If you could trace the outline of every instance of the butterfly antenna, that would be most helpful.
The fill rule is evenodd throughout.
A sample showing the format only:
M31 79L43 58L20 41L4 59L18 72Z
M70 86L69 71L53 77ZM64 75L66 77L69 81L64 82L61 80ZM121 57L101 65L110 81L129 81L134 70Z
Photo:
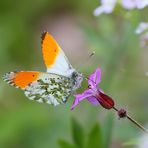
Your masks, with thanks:
M92 56L96 55L95 54L94 50L89 56L89 60Z
M85 60L85 64L89 62L91 58L95 55L95 54L94 50ZM93 80L89 79L89 76L83 73L82 77L86 80L89 80L96 84ZM78 68L76 69L78 69L82 66L84 65L84 61L82 64L80 64Z
M82 67L85 63L86 65L95 54L94 50L85 60L84 62L79 65L76 69L80 69L80 67Z

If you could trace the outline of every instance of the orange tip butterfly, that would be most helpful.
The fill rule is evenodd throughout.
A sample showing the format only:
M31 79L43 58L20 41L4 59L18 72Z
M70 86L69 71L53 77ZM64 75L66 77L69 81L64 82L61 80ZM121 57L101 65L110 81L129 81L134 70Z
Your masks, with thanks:
M81 86L81 81L82 83L83 78L82 74L76 71L69 62L63 51L58 44L54 39L48 32L44 32L41 37L42 39L41 43L42 47L42 51L44 62L47 68L47 72L29 71L25 71L11 72L7 73L3 76L3 80L7 82L9 84L16 87L21 89L24 90L25 95L31 100L35 100L40 103L44 102L55 106L66 102L69 96L77 89Z

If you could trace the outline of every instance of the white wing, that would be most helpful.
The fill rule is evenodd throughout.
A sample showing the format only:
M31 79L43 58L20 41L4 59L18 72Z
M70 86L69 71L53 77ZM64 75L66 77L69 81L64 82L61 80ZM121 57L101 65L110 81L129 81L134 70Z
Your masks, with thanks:
M14 72L6 73L3 77L4 80L9 84L18 88L22 89L27 97L32 100L36 100L38 102L44 102L50 104L57 105L66 102L69 96L72 93L74 84L73 85L73 81L69 78L62 76L54 74L46 73L31 71L21 71L17 72Z
M53 74L45 73L40 73L40 75L36 81L34 81L27 86L24 91L25 91L25 95L30 99L32 100L36 100L37 102L44 103L42 102L46 103L51 104L55 106L60 104L62 103L66 103L66 102L68 98L71 94L73 86L73 85L70 79L62 76Z
M69 62L67 58L62 50L58 44L51 35L47 32L46 32L42 34L42 49L43 57L45 64L47 68L47 72L52 73L53 73L65 76L69 76L71 75L73 71L75 71Z

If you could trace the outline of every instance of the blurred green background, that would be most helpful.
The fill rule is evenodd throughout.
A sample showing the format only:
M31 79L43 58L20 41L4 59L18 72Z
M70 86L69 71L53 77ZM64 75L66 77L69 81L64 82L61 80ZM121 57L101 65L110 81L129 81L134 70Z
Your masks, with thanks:
M148 103L148 78L145 74L148 70L148 48L141 48L139 44L139 37L134 32L140 21L146 21L148 9L127 11L123 10L120 6L117 6L114 12L108 15L104 14L96 18L92 14L93 11L99 4L98 0L74 0L76 1L64 0L60 1L56 0L20 0L0 0L0 76L9 71L20 70L32 70L45 71L45 67L43 61L41 51L40 37L43 30L46 30L52 34L59 43L68 57L73 66L78 68L83 73L89 74L99 66L102 68L102 81L100 85L104 91L115 99L116 106L125 108L136 119L144 125L148 123L148 111L147 107ZM81 148L86 147L99 148L111 148L134 147L131 143L141 135L141 131L125 119L119 120L116 114L113 110L108 111L100 107L94 107L86 101L82 102L73 112L70 108L74 98L71 96L66 104L56 107L50 106L46 104L40 104L36 102L27 100L22 91L9 86L0 79L0 148L15 148L19 147L24 148ZM89 62L85 62L90 53L95 51L95 55ZM79 92L81 92L88 86L85 81Z

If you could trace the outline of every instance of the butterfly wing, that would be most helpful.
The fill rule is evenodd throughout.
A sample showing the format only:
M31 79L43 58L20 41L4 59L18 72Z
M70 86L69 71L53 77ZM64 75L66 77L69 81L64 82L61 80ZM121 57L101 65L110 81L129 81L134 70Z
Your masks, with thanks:
M44 32L42 35L42 50L44 62L47 68L47 72L51 73L55 73L60 75L69 76L71 75L73 71L75 71L72 67L64 53L58 44L54 39L48 32Z
M23 90L25 94L29 99L38 101L39 102L44 102L50 104L57 105L63 103L65 103L67 100L72 91L73 83L72 85L71 79L66 77L54 74L45 73L37 72L22 71L18 72L14 72L6 73L3 77L4 80L11 85L12 85Z
M7 83L23 90L24 90L25 94L29 99L38 101L39 102L44 102L55 105L66 102L70 94L78 88L79 88L82 80L82 75L76 71L75 70L71 65L60 47L57 43L53 38L48 32L44 32L42 36L42 48L43 58L47 68L47 73L26 71L14 72L6 73L3 78Z

